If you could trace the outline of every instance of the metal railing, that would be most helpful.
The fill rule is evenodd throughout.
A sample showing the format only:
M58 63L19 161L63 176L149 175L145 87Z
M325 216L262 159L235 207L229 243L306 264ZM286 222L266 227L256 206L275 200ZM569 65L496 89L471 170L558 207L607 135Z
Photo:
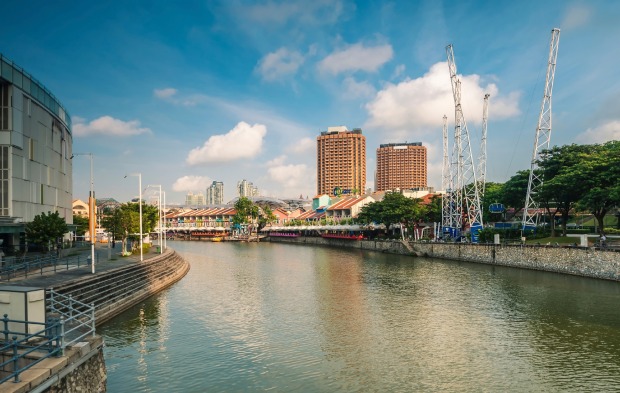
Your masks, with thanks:
M27 277L33 275L41 275L51 272L55 273L60 270L70 270L90 266L90 254L88 256L81 254L70 256L59 257L53 254L41 255L16 258L4 258L0 270L0 280L10 281L12 279L19 277ZM95 256L96 261L100 260L101 255L101 251L97 250Z
M47 307L48 317L46 322L35 322L9 319L6 313L2 319L4 342L0 344L0 354L4 360L0 364L0 369L6 375L0 379L0 384L13 378L13 382L20 382L19 375L49 357L62 355L66 347L74 344L89 335L95 335L95 306L85 304L51 290L47 290L48 303ZM23 331L10 330L9 324L24 326ZM38 325L42 329L34 333L28 333L29 327Z

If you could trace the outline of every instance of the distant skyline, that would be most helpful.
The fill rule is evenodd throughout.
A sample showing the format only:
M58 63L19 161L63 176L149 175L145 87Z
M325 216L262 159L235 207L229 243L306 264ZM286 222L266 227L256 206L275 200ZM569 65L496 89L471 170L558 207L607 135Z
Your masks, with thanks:
M463 107L476 156L484 93L490 93L487 181L503 182L519 170L528 169L543 91L551 28L561 29L553 98L552 145L601 142L620 139L620 81L617 77L620 1L404 1L382 2L337 0L295 1L204 1L177 3L161 1L104 2L10 2L4 3L0 52L35 77L63 103L73 119L73 153L93 153L96 197L111 197L123 202L138 196L137 177L123 178L127 173L142 173L142 185L162 185L168 203L184 203L187 192L204 192L213 181L224 182L224 203L237 196L236 183L247 178L266 196L283 197L314 196L316 189L316 137L330 126L361 127L366 138L367 187L374 187L377 148L383 143L422 142L428 149L428 185L441 189L442 117L447 114L451 131L455 113L444 47L453 44L457 68L462 80ZM90 160L80 155L74 159L73 199L87 200L90 186Z

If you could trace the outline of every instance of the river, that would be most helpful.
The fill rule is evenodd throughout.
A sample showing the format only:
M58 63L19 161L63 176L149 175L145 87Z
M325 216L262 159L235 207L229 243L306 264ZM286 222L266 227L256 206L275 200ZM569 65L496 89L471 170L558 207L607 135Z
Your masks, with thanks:
M542 272L433 259L416 258L357 250L269 243L177 242L168 243L192 265L187 277L167 290L111 320L97 330L104 337L109 392L355 392L380 391L384 392L575 391L620 391L620 283Z

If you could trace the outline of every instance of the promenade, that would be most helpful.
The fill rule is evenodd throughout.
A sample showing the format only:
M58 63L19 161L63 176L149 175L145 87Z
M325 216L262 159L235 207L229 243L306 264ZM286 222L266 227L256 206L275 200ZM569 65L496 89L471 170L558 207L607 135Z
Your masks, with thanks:
M107 245L96 244L96 254L98 258L95 264L95 274L93 275L91 271L91 266L85 264L79 268L65 269L55 271L46 271L41 274L37 271L30 274L27 277L21 276L14 277L9 280L4 279L0 281L0 290L6 286L14 286L44 288L53 288L89 276L103 275L113 270L124 267L140 263L140 255L120 256L120 247L116 249L112 249L111 259L108 259L108 250ZM142 256L144 261L159 255L156 251L156 247L152 247L149 251ZM78 251L84 262L91 254L91 248L85 248Z

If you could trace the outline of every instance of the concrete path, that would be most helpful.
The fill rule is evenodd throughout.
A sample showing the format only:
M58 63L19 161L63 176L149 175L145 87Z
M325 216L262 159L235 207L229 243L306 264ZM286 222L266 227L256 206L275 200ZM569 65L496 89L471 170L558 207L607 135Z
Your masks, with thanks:
M56 272L50 271L45 271L41 275L39 271L34 271L26 277L20 276L12 278L10 281L4 280L0 281L0 290L5 286L14 286L44 288L54 287L86 276L92 276L90 265L80 265L80 267L68 270L59 268ZM108 260L107 248L104 244L99 247L96 246L96 250L99 260L95 264L95 275L102 274L111 270L126 266L133 264L140 263L140 255L133 255L126 257L122 257L118 252L118 248L112 252L112 259ZM143 255L143 261L145 261L160 254L155 251L156 247L151 247L151 250ZM90 249L82 249L78 252L84 261L92 254Z

